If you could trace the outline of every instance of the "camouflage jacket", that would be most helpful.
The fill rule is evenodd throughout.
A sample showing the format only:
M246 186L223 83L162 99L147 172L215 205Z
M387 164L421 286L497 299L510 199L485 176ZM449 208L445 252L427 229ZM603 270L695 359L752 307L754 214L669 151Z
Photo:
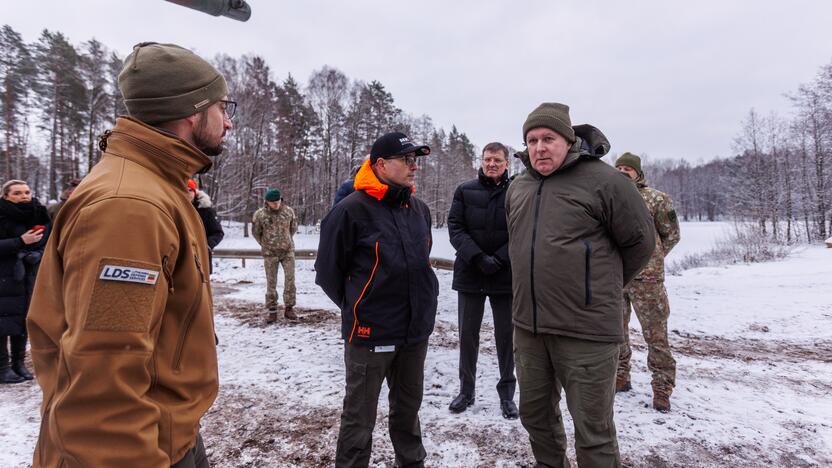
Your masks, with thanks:
M655 282L664 281L664 259L680 240L680 229L678 219L674 209L672 199L665 193L648 187L646 180L643 175L635 182L652 216L656 234L656 246L653 254L647 266L636 276L635 280Z
M288 251L294 250L293 235L297 232L298 226L297 219L293 210L283 202L279 209L275 210L267 206L262 207L255 212L252 220L254 237L260 245L263 256L277 256Z

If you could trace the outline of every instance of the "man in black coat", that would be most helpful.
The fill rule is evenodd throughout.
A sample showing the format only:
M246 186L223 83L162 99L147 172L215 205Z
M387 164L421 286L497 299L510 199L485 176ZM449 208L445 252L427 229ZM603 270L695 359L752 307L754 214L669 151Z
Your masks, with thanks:
M418 157L430 154L428 146L416 145L402 133L388 133L375 141L369 158L355 175L354 192L332 208L322 222L316 269L316 282L333 302L341 309L345 367L345 395L336 452L335 467L369 466L373 431L376 420L378 399L383 381L387 380L389 391L389 430L397 466L423 466L426 453L422 441L419 414L423 394L424 366L429 337L433 330L437 308L438 282L428 260L432 244L430 211L425 203L412 196Z
M477 178L457 186L448 218L450 241L457 251L452 288L458 292L458 311L460 346L459 374L461 387L459 395L451 402L449 409L454 413L464 412L475 400L475 388L480 329L483 318L485 299L489 297L494 323L494 331L500 374L497 390L503 417L515 420L518 416L518 409L513 401L516 384L512 343L512 318L511 313L512 295L511 272L508 251L508 232L504 205L508 184L508 150L503 144L494 142L483 147L482 165Z

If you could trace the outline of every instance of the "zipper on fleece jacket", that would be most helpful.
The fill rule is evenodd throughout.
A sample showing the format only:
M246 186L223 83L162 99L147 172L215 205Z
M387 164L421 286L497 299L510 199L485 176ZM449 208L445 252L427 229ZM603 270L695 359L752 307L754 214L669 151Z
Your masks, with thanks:
M530 273L531 287L531 295L533 310L533 334L537 335L537 303L536 299L534 275L535 263L535 251L536 237L538 225L542 190L545 179L542 179L539 184L536 194L535 205L531 251Z

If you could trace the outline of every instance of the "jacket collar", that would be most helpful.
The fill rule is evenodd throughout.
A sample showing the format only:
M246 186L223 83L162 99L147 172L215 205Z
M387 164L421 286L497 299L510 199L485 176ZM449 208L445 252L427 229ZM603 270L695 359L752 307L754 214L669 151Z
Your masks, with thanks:
M211 159L193 145L174 135L160 130L134 119L122 116L117 119L115 126L107 140L106 153L127 159L148 169L171 181L184 187L186 180L195 174L207 171L212 165Z
M606 155L609 151L610 147L609 141L601 131L595 127L587 124L573 126L576 136L576 140L570 148L561 166L553 172L550 176L564 171L582 160L591 159L599 159ZM527 149L525 150L514 155L521 160L531 175L538 179L545 178L532 167Z
M362 165L355 177L354 186L355 190L363 191L379 201L383 200L389 191L397 190L397 187L392 187L380 181L372 169L369 159L367 159ZM410 190L412 195L415 191L415 187ZM403 188L398 188L398 191L407 190ZM402 197L396 196L397 200Z
M487 186L491 186L500 187L506 184L509 179L508 174L508 170L505 171L501 177L499 183L495 183L494 180L486 176L481 167L478 171L478 178L481 184Z

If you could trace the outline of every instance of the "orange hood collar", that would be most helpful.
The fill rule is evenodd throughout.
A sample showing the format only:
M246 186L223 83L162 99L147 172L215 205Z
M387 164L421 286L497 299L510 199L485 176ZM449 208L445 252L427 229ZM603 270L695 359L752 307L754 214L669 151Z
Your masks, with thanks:
M370 160L367 158L355 176L354 185L355 190L365 191L364 192L380 201L383 199L389 188L389 186L381 182L372 170ZM412 189L411 193L415 193L415 185Z

